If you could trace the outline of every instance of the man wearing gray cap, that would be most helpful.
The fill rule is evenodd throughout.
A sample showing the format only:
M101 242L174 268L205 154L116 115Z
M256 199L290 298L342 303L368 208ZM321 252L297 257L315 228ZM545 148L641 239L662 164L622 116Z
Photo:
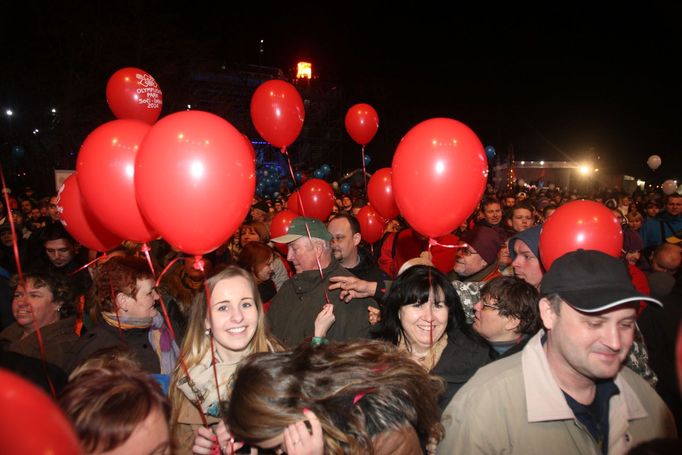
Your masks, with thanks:
M341 341L348 341L361 338L369 338L368 306L377 306L372 299L362 298L347 304L341 301L339 297L340 290L326 291L330 284L329 278L333 276L353 276L333 257L330 245L331 235L322 222L313 218L297 217L292 222L286 235L271 239L274 243L288 243L288 253L287 258L294 266L296 274L284 283L273 299L267 317L273 334L287 346L293 347L313 336L325 336L328 340ZM332 323L329 329L321 331L327 333L316 333L322 320ZM316 317L321 316L316 327ZM328 305L325 292L329 299Z
M556 260L543 278L541 286L540 314L545 328L530 340L522 352L484 367L458 392L445 410L442 420L446 436L437 449L440 454L467 453L509 453L598 454L625 453L641 442L656 438L676 437L672 415L653 389L642 379L622 364L633 342L637 308L640 301L661 305L658 301L639 293L633 288L624 264L617 259L597 251L578 250L567 254Z

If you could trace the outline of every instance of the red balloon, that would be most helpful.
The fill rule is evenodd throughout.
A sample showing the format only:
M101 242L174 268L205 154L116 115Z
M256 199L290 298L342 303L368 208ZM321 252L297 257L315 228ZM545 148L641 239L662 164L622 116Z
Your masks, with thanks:
M288 210L298 215L302 214L300 203L300 199L298 195L298 191L296 191L291 194L287 200L287 205L286 203L287 210Z
M579 249L600 251L615 257L620 257L623 243L623 234L620 222L607 207L597 202L579 200L581 201L573 201L559 207L544 224L541 231L539 249L542 262L545 270L549 270L554 260L565 254Z
M379 215L386 219L391 219L395 217L400 213L394 197L391 179L391 168L382 168L375 172L369 180L367 189L369 201Z
M295 141L301 131L305 116L304 106L301 96L293 85L281 80L270 80L260 85L253 94L250 107L252 121L259 134L272 145L280 148L288 146Z
M271 221L270 228L270 238L276 238L287 234L292 221L300 215L296 213L287 209L288 210L283 210L275 215ZM282 254L286 256L288 249L287 244L277 243L274 244Z
M382 236L385 230L386 220L377 213L374 207L370 205L366 205L360 209L357 216L360 226L361 235L364 240L369 243L372 244L378 241Z
M90 133L82 145L77 160L78 181L83 198L94 215L105 228L119 237L137 242L147 242L159 236L142 216L136 200L134 180L135 160L140 144L151 127L146 123L135 120L115 120L102 125Z
M361 103L353 106L347 111L345 118L345 126L348 133L354 141L361 145L365 145L369 143L375 135L379 126L379 118L375 109L368 104Z
M404 217L417 232L434 238L452 232L473 212L485 189L488 172L487 161L483 145L474 132L464 124L455 120L444 118L434 118L420 123L411 129L401 140L394 155L392 166L392 185L397 205Z
M145 138L138 153L135 168L135 184L138 203L142 214L164 239L178 250L194 255L201 255L215 250L232 235L248 213L255 190L255 165L249 148L242 134L225 120L213 114L200 111L184 111L169 115L153 126Z
M120 119L136 119L152 125L158 118L161 112L163 103L162 92L154 78L148 73L138 68L128 67L116 71L109 79L106 89L106 97L110 108L116 117Z
M100 251L107 251L115 247L121 243L122 239L107 230L97 219L82 199L78 179L77 172L67 178L59 191L57 204L58 210L61 214L61 221L71 236L82 245L90 249Z
M325 222L332 211L334 203L334 194L330 184L323 180L314 178L307 181L301 187L299 192L302 208L301 214L305 214L305 216L315 218Z
M31 383L17 375L6 370L0 369L0 422L0 453L11 454L38 454L69 455L81 453L79 441L71 424L58 406L41 390ZM40 417L40 431L36 433L36 416Z

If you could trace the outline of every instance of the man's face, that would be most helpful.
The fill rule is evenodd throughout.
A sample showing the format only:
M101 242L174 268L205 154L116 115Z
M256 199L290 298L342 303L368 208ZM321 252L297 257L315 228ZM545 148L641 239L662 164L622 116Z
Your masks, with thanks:
M45 249L49 259L55 267L63 267L68 264L73 260L75 253L75 247L67 239L58 239L56 240L50 240L45 242Z
M288 244L288 249L287 260L293 263L296 273L301 273L310 270L317 270L317 250L310 239L306 235Z
M682 197L669 197L666 203L666 211L671 215L676 216L682 213Z
M509 208L513 207L516 201L514 197L505 197L503 203L504 201L504 204L505 208Z
M647 206L645 210L647 217L653 218L657 216L659 212L659 210L658 206L652 205L654 206Z
M678 247L670 247L662 251L654 253L651 263L651 267L653 271L674 274L678 271L682 262L682 254L680 253L681 249Z
M344 262L350 259L355 259L357 255L357 247L361 239L360 233L353 235L349 221L343 218L337 218L330 221L327 226L327 230L331 233L332 237L331 242L331 247L334 257L346 267L351 267L356 264L345 264Z
M51 197L49 201L48 212L48 216L54 221L59 221L60 217L57 207L58 198L56 197Z
M621 198L621 201L619 205L624 207L625 206L629 206L630 202L631 202L629 197L625 197Z
M0 242L3 246L8 247L12 246L13 244L13 240L11 230L7 229L8 230L3 230L0 234Z
M40 221L41 215L40 210L37 208L33 208L30 213L29 217L31 221Z
M467 277L475 274L485 268L488 264L476 251L472 246L462 246L467 244L461 241L460 243L461 247L457 249L456 261L454 267L454 271L462 277Z
M514 249L516 256L512 263L515 275L537 288L542 280L543 274L539 260L525 243L519 239L514 242Z
M555 370L559 369L593 381L615 377L619 370L633 343L636 315L635 305L623 305L596 313L582 313L562 301L559 314L553 312L547 299L541 299L540 306L542 320L549 333L546 347L551 368Z
M492 203L485 206L483 212L485 220L491 225L495 225L499 224L502 219L502 212L501 207L499 203Z
M265 222L267 214L263 211L259 209L255 208L254 207L251 211L252 220L260 222Z
M23 213L28 215L31 211L32 207L31 202L27 200L25 200L21 202L21 209Z
M510 222L512 229L516 232L521 232L533 226L534 222L532 213L530 210L523 208L518 208L514 210Z
M348 196L344 196L341 201L342 201L342 208L347 211L349 211L350 210L352 206L352 202L350 198Z

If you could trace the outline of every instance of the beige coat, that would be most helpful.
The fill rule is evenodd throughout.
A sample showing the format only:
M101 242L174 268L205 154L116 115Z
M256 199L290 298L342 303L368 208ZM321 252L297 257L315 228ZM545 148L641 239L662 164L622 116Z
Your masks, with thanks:
M597 455L601 453L589 432L574 416L551 372L541 343L542 331L530 340L522 352L484 367L457 393L444 412L442 419L445 430L445 437L438 447L438 454L592 454ZM675 425L671 414L654 389L627 367L623 368L614 381L621 392L610 399L609 454L623 454L641 442L660 437L675 437Z

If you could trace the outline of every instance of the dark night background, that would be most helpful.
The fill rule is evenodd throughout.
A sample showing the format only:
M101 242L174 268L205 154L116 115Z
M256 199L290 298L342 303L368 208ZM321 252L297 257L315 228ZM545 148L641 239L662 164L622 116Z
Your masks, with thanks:
M387 166L401 137L417 122L442 115L467 123L486 145L493 145L502 159L512 145L517 159L578 160L598 157L602 172L626 173L659 185L666 178L682 179L682 160L678 159L682 141L682 87L678 61L682 55L682 7L666 1L631 8L569 2L545 7L450 4L422 2L399 8L394 1L354 8L342 3L308 5L302 2L254 3L239 7L223 2L187 2L175 7L159 2L125 1L98 6L91 2L22 2L5 11L0 46L3 58L0 80L1 160L11 185L32 184L41 191L51 191L53 168L73 169L78 148L90 130L113 118L105 102L105 87L109 76L119 68L136 65L154 76L164 93L164 116L188 105L202 110L201 100L192 99L191 74L199 70L219 72L224 65L249 64L279 68L289 75L298 60L311 60L320 91L336 90L338 105L330 124L342 132L330 163L338 174L360 166L359 148L343 131L343 114L353 104L364 101L376 108L380 117L379 133L366 149L373 158L371 170ZM663 164L655 174L644 164L651 153L661 155ZM253 138L252 125L241 128ZM259 54L259 39L264 39L264 52ZM239 127L229 113L219 113ZM4 114L9 107L15 112L11 119Z

